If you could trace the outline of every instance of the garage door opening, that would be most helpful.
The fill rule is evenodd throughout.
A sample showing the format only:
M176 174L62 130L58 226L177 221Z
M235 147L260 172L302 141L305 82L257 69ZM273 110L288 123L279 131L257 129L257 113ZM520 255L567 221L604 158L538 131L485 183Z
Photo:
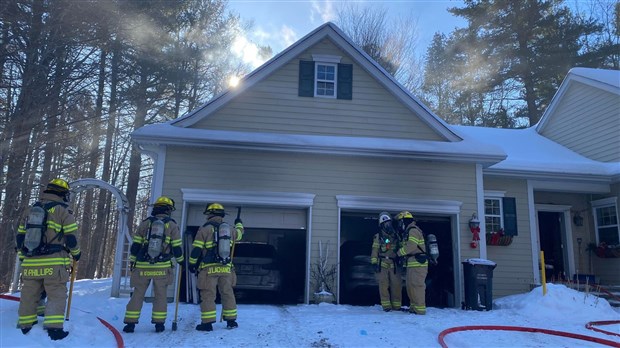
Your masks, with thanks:
M342 212L341 219L340 280L340 302L344 304L361 305L370 305L379 304L378 286L375 277L374 269L370 264L370 257L373 235L378 232L378 213L372 212ZM426 281L426 303L428 307L454 307L454 275L451 224L450 216L418 215L414 213L418 226L426 233L433 233L437 238L440 252L440 256L437 265L429 265L429 271ZM403 282L403 305L408 306L409 302Z
M236 299L238 303L284 304L296 304L304 302L304 289L306 264L306 230L299 229L245 228L244 239L235 246L233 262L236 271L237 283L234 289ZM199 226L189 226L186 230L187 237L186 248L190 248ZM187 301L185 283L183 279L181 291L181 301ZM220 303L219 292L215 302ZM194 293L199 298L199 290Z
M236 297L238 303L296 304L304 302L306 259L306 230L246 228L243 241L236 249L233 262L237 273L237 284L234 289Z

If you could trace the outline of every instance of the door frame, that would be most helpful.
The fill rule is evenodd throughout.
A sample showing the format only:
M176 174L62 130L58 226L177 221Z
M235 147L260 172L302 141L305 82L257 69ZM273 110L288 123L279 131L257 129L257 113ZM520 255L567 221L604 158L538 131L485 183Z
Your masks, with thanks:
M542 204L536 204L535 207L536 231L536 238L535 240L537 253L533 255L533 259L534 265L539 264L539 253L541 249L540 240L540 231L538 217L538 212L552 212L561 213L563 217L563 223L561 226L561 239L565 244L565 248L563 248L563 257L567 262L565 266L568 279L572 279L573 274L575 274L575 258L573 246L573 235L571 223L571 216L570 211L572 206L566 205ZM537 283L541 283L540 267L536 268L535 280Z

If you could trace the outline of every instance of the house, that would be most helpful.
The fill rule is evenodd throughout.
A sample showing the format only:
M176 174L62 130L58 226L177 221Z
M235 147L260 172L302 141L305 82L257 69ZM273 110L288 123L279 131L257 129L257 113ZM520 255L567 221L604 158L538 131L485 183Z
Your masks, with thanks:
M141 127L132 133L132 139L155 161L151 197L165 195L175 199L178 207L174 215L187 237L205 222L204 210L207 203L220 202L233 220L239 206L246 230L244 240L274 244L284 264L285 293L301 302L309 303L318 287L313 271L322 256L336 272L334 281L328 285L340 303L348 303L354 295L346 283L353 256L370 253L371 236L377 231L378 213L410 210L423 230L437 235L441 255L437 266L430 267L428 281L429 306L458 307L463 299L463 261L470 258L485 258L497 262L493 275L493 297L528 292L533 284L540 283L539 250L544 250L554 275L595 274L601 282L620 283L619 259L588 258L587 244L605 241L618 244L617 200L620 195L620 86L618 73L573 68L539 124L524 130L489 129L448 125L406 90L333 24L325 23L245 77L237 87L229 89L197 109L173 121ZM480 216L480 244L473 243L470 222Z

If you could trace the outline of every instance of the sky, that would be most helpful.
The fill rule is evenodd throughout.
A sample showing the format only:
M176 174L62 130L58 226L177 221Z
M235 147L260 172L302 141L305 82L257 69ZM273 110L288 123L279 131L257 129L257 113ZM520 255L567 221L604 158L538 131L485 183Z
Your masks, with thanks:
M324 23L335 20L336 9L347 1L355 3L361 7L380 8L387 10L388 21L395 20L399 15L416 20L419 34L418 49L420 56L424 54L433 37L436 32L450 33L455 27L466 27L466 21L449 13L446 8L455 7L463 7L463 2L454 0L387 0L383 1L321 0L229 0L229 9L240 16L243 21L253 21L253 29L247 38L240 38L236 44L238 54L254 67L258 67L263 62L257 59L257 50L252 47L252 43L271 46L274 55L278 53Z
M490 311L469 311L453 308L446 309L428 308L426 316L418 316L404 312L383 312L380 306L359 306L326 304L274 305L238 304L238 329L225 330L226 322L216 322L213 332L197 332L194 327L199 323L199 305L180 303L177 321L177 331L171 331L171 323L174 317L174 303L168 304L168 318L164 333L155 333L150 320L152 305L145 302L135 333L122 333L124 310L129 298L110 298L111 279L95 280L80 280L75 283L69 320L63 328L71 333L63 340L54 342L50 340L39 323L25 336L16 327L18 302L0 298L0 347L117 347L114 336L96 317L100 317L120 332L125 347L197 347L202 346L235 347L323 347L327 348L364 347L439 347L438 333L450 328L472 325L514 326L561 331L562 337L534 332L480 330L455 332L444 336L447 347L524 347L604 347L599 343L567 337L566 333L598 338L610 342L612 347L620 347L620 337L586 328L586 324L593 321L620 321L620 309L611 307L606 300L570 289L563 285L547 283L547 294L543 296L541 286L530 292L496 299ZM601 330L620 335L620 324L594 326ZM221 314L221 306L217 304L217 316Z

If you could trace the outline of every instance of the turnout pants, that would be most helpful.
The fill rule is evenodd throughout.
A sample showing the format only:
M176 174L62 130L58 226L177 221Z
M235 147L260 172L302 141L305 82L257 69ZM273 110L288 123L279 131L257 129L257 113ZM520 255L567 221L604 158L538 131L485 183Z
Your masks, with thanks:
M223 320L237 320L237 307L232 285L234 275L231 273L209 273L210 268L205 268L198 274L198 287L200 291L201 301L200 305L201 313L201 323L211 323L216 322L216 307L215 303L216 295L216 291L219 291L222 303Z
M141 269L134 269L131 278L131 285L134 289L131 299L127 305L124 320L124 324L134 323L138 323L146 292L152 279L153 282L154 299L153 303L151 323L165 323L167 315L167 286L172 283L172 272L167 272L167 276L151 278L138 275Z
M426 314L425 297L425 281L429 267L425 266L413 267L407 267L406 284L407 293L411 303L409 311L416 314L422 315Z
M42 277L29 277L22 275L22 282L23 282L19 307L18 312L18 323L21 328L28 328L33 326L37 321L37 309L43 291L47 292L47 304L45 308L45 317L43 323L44 328L58 328L62 329L65 319L65 311L67 296L67 281L69 281L70 274L64 266L53 266L51 274L47 274Z
M380 298L380 302L383 309L389 309L400 310L402 303L402 280L400 271L394 269L394 265L390 263L390 268L381 267L381 271L375 275L378 283ZM386 263L386 260L381 260L382 264Z

